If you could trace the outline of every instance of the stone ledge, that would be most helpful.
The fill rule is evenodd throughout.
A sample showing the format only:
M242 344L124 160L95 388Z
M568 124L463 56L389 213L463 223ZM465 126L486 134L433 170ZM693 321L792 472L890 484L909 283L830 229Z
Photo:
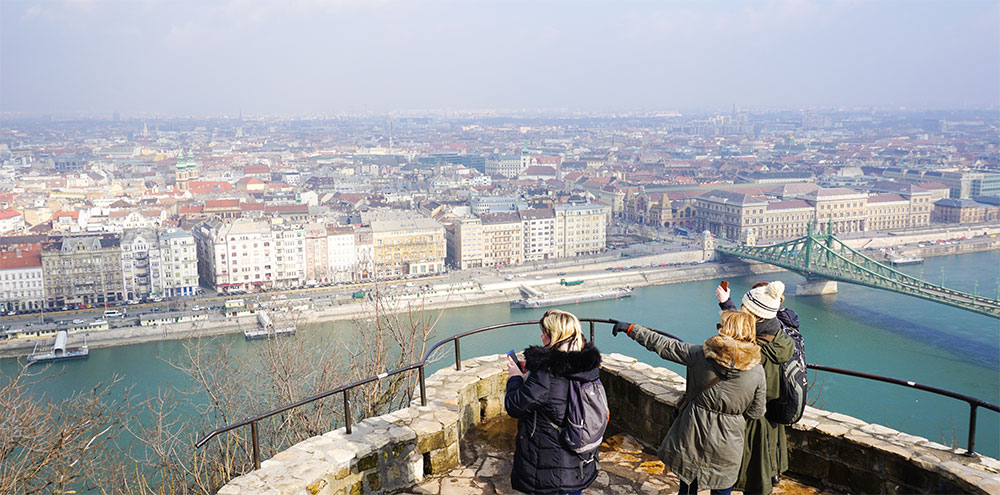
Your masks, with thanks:
M464 362L461 371L446 367L426 379L428 407L413 401L410 407L356 423L350 435L342 428L299 443L263 462L260 469L229 481L218 493L228 495L259 493L329 495L388 494L412 487L423 481L425 475L446 474L459 465L460 441L466 432L481 422L505 414L503 403L507 376L504 355L478 357ZM876 493L1000 493L1000 462L989 457L965 458L959 450L838 413L807 407L801 421L787 429L792 473L821 485L847 492ZM670 414L684 391L684 378L665 368L652 367L622 354L605 354L600 375L608 393L613 423L640 441L655 448L670 427Z
M877 424L869 424L857 418L838 413L807 407L802 419L786 430L790 449L790 469L792 473L823 486L850 493L962 493L993 494L1000 493L1000 461L984 456L968 458L960 454L965 450L945 446ZM613 423L651 447L657 447L669 427L669 415L684 390L684 378L668 370L656 367L654 371L626 356L607 355L602 377L608 391ZM652 418L663 419L659 425Z

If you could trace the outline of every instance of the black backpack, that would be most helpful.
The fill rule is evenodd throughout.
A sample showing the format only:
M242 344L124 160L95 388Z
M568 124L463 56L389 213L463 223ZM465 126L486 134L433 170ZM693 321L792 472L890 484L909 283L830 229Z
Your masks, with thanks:
M802 417L806 403L808 382L808 377L805 358L804 340L798 329L798 316L789 310L782 310L778 314L782 329L794 341L794 349L792 358L779 366L779 397L767 402L765 417L772 422L788 425L796 423Z

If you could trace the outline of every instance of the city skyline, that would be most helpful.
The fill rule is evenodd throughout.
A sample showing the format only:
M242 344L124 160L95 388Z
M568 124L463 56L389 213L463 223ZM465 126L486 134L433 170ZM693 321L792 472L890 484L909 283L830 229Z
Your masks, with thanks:
M11 1L0 4L0 113L19 115L59 114L194 115L331 115L440 110L497 109L528 113L551 109L585 113L720 110L729 108L875 106L918 108L994 108L1000 102L1000 4L993 2L736 1L710 5L682 2L614 5L551 3L540 5L495 3L302 1L281 5L253 0L210 3L149 1L130 3L75 0L43 3Z

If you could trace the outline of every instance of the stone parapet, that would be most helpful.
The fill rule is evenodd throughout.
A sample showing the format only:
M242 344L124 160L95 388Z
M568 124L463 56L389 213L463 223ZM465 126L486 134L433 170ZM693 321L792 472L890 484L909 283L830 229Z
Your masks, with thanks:
M342 428L299 443L263 462L260 469L232 480L217 493L225 495L265 493L269 494L350 495L393 493L421 482L426 475L444 474L459 465L459 443L464 434L479 423L505 413L503 403L507 375L504 354L465 360L460 371L449 366L426 379L428 406L420 406L416 400L408 408L356 423L350 435ZM956 449L841 414L808 407L801 421L788 429L790 472L815 484L850 493L1000 493L1000 462L987 457L966 458ZM680 401L685 385L684 378L665 368L654 367L622 354L605 354L600 376L606 388L613 424L649 446L656 447L670 428L671 412Z
M964 449L949 447L879 425L866 423L856 418L807 406L802 419L788 430L790 472L817 485L849 493L961 493L1000 494L1000 461L984 456L970 458L963 456ZM650 446L657 447L670 426L670 415L684 390L685 379L670 370L649 366L623 354L604 355L602 378L606 388L614 424Z
M340 495L382 494L393 493L422 481L425 475L446 473L459 464L459 443L462 435L476 424L504 413L503 402L507 376L504 355L479 357L464 362L460 372L450 368L441 370L425 380L428 406L420 406L416 400L408 408L355 423L350 434L342 428L303 441L263 462L260 469L233 479L218 491L222 495L249 494Z

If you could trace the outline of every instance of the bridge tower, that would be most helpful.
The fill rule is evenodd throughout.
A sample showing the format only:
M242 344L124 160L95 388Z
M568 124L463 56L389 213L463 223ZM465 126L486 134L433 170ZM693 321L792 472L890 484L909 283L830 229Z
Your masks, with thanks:
M838 286L836 281L807 274L805 280L796 286L795 291L795 296L803 296L833 294L838 293ZM824 256L820 253L813 253L811 247L811 243L807 243L805 247L805 259L807 269L814 264L825 263L823 260L818 259L815 255ZM828 224L828 232L827 245L831 244L833 228L832 218ZM813 227L811 220L808 225L808 229L807 236L811 238L814 236ZM817 233L816 237L817 239L823 235ZM824 255L829 258L829 254Z
M702 234L702 238L703 256L702 260L703 262L715 259L716 252L715 247L716 242L713 234L710 231L706 230Z

